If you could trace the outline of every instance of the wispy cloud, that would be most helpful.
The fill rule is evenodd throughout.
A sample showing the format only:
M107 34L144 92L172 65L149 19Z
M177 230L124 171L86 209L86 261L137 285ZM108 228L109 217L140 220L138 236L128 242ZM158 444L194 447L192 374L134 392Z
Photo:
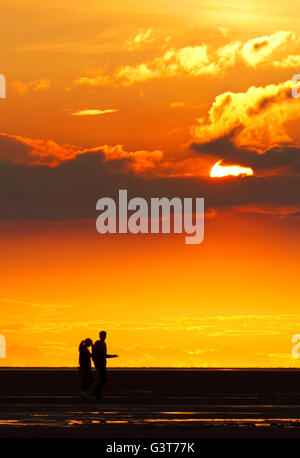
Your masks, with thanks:
M14 304L27 305L38 308L53 309L62 309L71 308L71 306L69 305L58 304L39 302L32 302L19 300L7 298L0 298L0 302L4 302L10 304Z
M13 81L11 84L12 87L18 94L23 95L30 91L37 91L44 90L50 88L51 84L49 79L44 78L42 79L34 80L29 82L17 81Z
M83 85L92 86L105 86L110 84L114 81L107 75L104 75L102 70L99 70L95 72L88 72L88 74L89 75L80 77L74 80L74 85L77 86L85 86Z
M72 113L72 116L91 116L107 114L112 113L119 111L118 109L106 109L102 110L96 109L85 109L87 110L82 110Z
M274 61L273 66L276 68L287 68L300 67L300 55L289 55L289 56L279 61Z
M145 45L153 42L154 38L152 28L145 30L141 28L140 30L139 28L137 35L132 39L127 40L124 44L124 48L130 51L133 51L142 49Z
M81 85L102 86L107 84L129 86L133 84L159 78L166 78L179 76L188 77L197 77L203 75L218 77L223 74L225 70L238 64L242 64L254 68L260 67L279 68L294 67L298 65L299 59L298 54L285 56L281 54L287 50L290 54L294 49L298 51L299 39L293 31L277 31L272 34L253 38L244 42L238 41L232 41L216 49L206 43L192 45L184 47L167 47L165 42L163 54L152 59L132 65L122 64L109 76L103 74L102 70L74 80L74 85ZM134 39L127 41L127 49L134 50L142 48L145 44L153 41L151 29L145 31L141 29ZM228 32L223 27L224 35ZM273 56L277 57L276 61Z
M183 107L185 104L185 102L183 101L179 102L174 102L170 104L169 105L170 108L176 108Z
M293 32L287 31L279 31L268 36L264 36L252 39L247 41L243 47L241 51L242 57L247 64L252 67L256 68L258 65L268 61L269 56L276 50L280 48L284 45L289 42L296 42L297 40L296 36Z
M209 334L209 336L213 337L220 336L229 336L233 337L238 336L265 336L278 335L281 333L277 331L266 330L256 329L248 330L250 329L244 329L226 330L228 329Z

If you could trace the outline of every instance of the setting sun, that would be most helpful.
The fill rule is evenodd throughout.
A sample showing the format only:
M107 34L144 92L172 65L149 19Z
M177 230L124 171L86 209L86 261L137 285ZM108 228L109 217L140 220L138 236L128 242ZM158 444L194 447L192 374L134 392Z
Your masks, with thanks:
M252 176L254 173L251 167L242 167L238 165L234 165L226 166L221 165L222 161L223 160L219 160L219 161L215 163L211 170L210 175L212 177L223 177L231 175L234 176L238 176L243 175Z

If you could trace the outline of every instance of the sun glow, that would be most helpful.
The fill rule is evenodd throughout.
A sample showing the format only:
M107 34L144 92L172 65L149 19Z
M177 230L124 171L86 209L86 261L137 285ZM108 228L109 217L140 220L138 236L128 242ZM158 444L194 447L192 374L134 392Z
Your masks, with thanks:
M222 159L215 163L210 172L210 176L213 177L223 177L231 175L234 176L244 175L251 176L254 174L252 168L248 167L242 167L238 165L225 166L221 165L222 161Z

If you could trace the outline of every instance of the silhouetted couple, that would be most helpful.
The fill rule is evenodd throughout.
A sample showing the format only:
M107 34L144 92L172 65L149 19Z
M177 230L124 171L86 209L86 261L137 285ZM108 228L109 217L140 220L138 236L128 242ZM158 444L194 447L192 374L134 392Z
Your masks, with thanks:
M102 399L102 394L103 388L107 380L106 359L109 358L114 358L119 355L111 355L107 354L107 349L105 341L107 335L106 331L101 331L99 334L100 340L98 340L93 344L92 340L88 338L82 341L79 346L79 369L82 375L82 382L80 392L81 397L84 399L89 400L90 398L87 392L93 383L93 376L91 362L91 358L93 361L98 374L98 385L96 386L95 393L96 399ZM91 346L92 352L90 352L89 348Z

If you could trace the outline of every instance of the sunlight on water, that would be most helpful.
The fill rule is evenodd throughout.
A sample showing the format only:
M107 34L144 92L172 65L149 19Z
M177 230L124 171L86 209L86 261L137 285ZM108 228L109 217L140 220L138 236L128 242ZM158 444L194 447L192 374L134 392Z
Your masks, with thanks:
M160 414L173 415L195 415L199 413L200 412L193 412L177 411L170 412L172 411L168 412L160 412Z
M94 412L79 412L84 415L81 419L60 417L53 413L49 419L49 414L32 414L29 418L15 419L0 419L0 425L14 427L18 426L37 427L66 427L77 428L85 425L102 426L109 423L110 425L117 424L161 424L190 424L214 425L216 426L221 425L243 427L277 427L294 428L300 426L300 418L278 418L274 417L268 418L247 417L243 418L217 417L211 418L207 417L201 418L178 418L177 415L196 415L198 412L180 411L165 411L159 413L162 415L172 415L176 418L147 418L147 412L140 416L135 416L131 414L119 415L114 412L112 417L108 418L105 415ZM95 414L99 415L99 419L95 419Z
M285 422L292 423L300 423L300 419L283 418L270 418L266 419L252 418L189 418L185 419L183 418L179 418L167 419L163 418L161 419L145 419L144 421L147 423L157 423L188 422L211 423L216 423L214 424L220 423L245 424L253 423L254 426L271 426L270 422L274 422L274 424L285 423Z
M124 420L107 420L106 423L111 424L117 424L128 423L128 421Z

